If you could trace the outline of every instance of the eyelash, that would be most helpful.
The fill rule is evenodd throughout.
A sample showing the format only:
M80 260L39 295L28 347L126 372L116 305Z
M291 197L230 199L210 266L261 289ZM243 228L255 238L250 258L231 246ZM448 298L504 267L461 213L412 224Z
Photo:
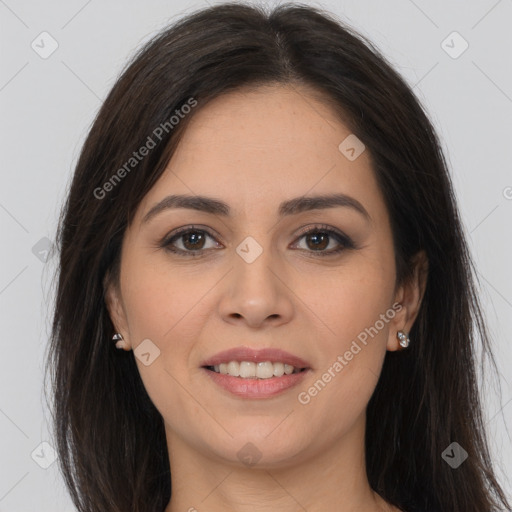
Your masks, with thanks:
M337 249L326 251L320 251L306 250L306 252L310 252L321 257L332 256L348 249L355 249L356 247L352 239L344 234L325 225L318 225L300 232L297 241L309 234L316 233L322 233L334 238L341 246ZM192 232L196 232L205 233L212 238L216 237L207 230L194 226L188 226L181 228L177 231L166 236L160 243L160 247L180 257L189 257L193 258L202 257L206 250L186 251L172 247L172 243L185 234Z

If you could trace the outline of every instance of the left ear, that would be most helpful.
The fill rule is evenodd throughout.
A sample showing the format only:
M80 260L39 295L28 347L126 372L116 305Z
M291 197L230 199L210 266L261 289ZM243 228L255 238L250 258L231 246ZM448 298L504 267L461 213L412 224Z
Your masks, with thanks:
M399 303L402 307L397 312L395 316L390 322L390 327L387 345L387 350L394 351L402 349L397 338L397 331L402 330L409 334L418 314L426 288L428 273L428 259L425 251L421 250L412 257L413 272L412 275L398 290L396 294L394 303Z
M116 332L122 335L121 349L128 351L132 349L128 324L124 307L121 298L121 293L118 284L114 282L109 271L105 277L103 282L104 292L104 298L107 309L113 325Z

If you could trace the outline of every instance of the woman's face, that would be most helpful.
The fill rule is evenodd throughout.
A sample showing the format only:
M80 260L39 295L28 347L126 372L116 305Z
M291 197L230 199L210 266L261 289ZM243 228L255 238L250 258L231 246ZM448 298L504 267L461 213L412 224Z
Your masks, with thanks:
M402 288L395 291L394 253L388 213L371 169L370 155L328 107L312 98L305 89L278 86L228 94L215 100L196 113L166 171L142 201L123 241L119 291L109 288L108 305L115 325L135 352L137 365L148 394L164 419L170 447L181 445L214 459L242 464L257 460L264 467L299 463L340 443L363 439L365 409L377 383L386 350L397 350L396 330L411 328L415 311L415 297ZM280 349L302 360L308 369L300 374L259 380L216 374L202 365L221 351L241 347ZM211 213L164 202L170 195L201 196L224 203L226 212ZM278 363L260 365L260 371L281 374L284 355L256 357ZM305 201L336 195L351 198L328 206ZM251 371L250 355L223 356L226 363L234 359ZM177 230L189 227L191 231L172 238ZM229 371L236 372L236 365L230 364ZM144 219L162 201L159 208Z

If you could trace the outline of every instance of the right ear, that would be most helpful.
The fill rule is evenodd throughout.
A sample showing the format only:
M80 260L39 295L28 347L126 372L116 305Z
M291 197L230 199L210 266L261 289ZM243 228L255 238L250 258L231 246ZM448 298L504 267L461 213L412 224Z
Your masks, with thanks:
M128 326L125 309L122 302L121 293L118 284L114 282L110 273L108 271L103 281L105 303L116 332L121 334L124 341L123 348L126 350L131 350L131 343L130 343Z

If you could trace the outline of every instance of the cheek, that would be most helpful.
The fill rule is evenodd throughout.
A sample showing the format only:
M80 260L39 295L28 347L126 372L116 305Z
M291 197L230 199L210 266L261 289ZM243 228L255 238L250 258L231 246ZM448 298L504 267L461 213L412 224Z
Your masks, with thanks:
M172 339L178 337L183 340L189 339L185 332L200 324L202 298L205 294L215 283L214 279L208 277L208 273L203 273L200 277L188 276L180 270L164 264L148 265L146 258L135 255L131 260L127 259L123 293L125 300L130 331L136 338L152 337L163 345L168 345Z
M350 422L362 412L371 396L377 382L385 355L390 323L396 312L390 308L390 299L394 284L394 274L383 268L383 262L368 261L366 265L348 265L328 278L306 282L301 296L307 297L306 304L314 314L315 321L318 326L316 331L321 333L315 341L319 351L320 363L313 381L308 389L302 389L306 394L302 403L311 400L312 407L323 410L327 415ZM322 287L309 287L313 282L317 284L324 283ZM334 431L340 427L332 425Z
M329 325L328 335L319 340L318 346L321 353L321 362L316 369L314 378L299 390L298 400L303 414L309 417L314 416L323 427L323 434L327 438L336 438L342 432L348 431L354 423L364 412L377 384L385 355L389 324L381 319L386 313L388 305L382 293L365 293L368 288L347 286L344 291L330 296L339 302L336 307L329 307L325 318ZM314 430L315 422L310 426Z
M148 265L145 256L131 255L127 259L122 283L124 301L129 325L130 339L135 350L135 360L145 388L151 400L165 419L176 417L175 410L186 411L193 417L201 415L201 409L185 390L189 388L189 355L201 327L201 299L213 283L209 284L207 275L202 279L187 279L183 273L162 265ZM145 338L150 340L157 346L155 350L158 355L151 364L145 365L142 358L137 357L137 347Z
M392 272L386 271L382 268L382 262L376 263L369 261L362 265L360 261L322 276L311 276L301 281L300 290L297 294L301 297L317 323L323 339L330 349L325 351L332 354L332 350L340 351L349 346L352 341L376 324L379 332L374 338L385 339L387 334L387 323L378 322L381 316L386 314L390 306L390 300L394 284ZM364 340L364 333L359 337Z

